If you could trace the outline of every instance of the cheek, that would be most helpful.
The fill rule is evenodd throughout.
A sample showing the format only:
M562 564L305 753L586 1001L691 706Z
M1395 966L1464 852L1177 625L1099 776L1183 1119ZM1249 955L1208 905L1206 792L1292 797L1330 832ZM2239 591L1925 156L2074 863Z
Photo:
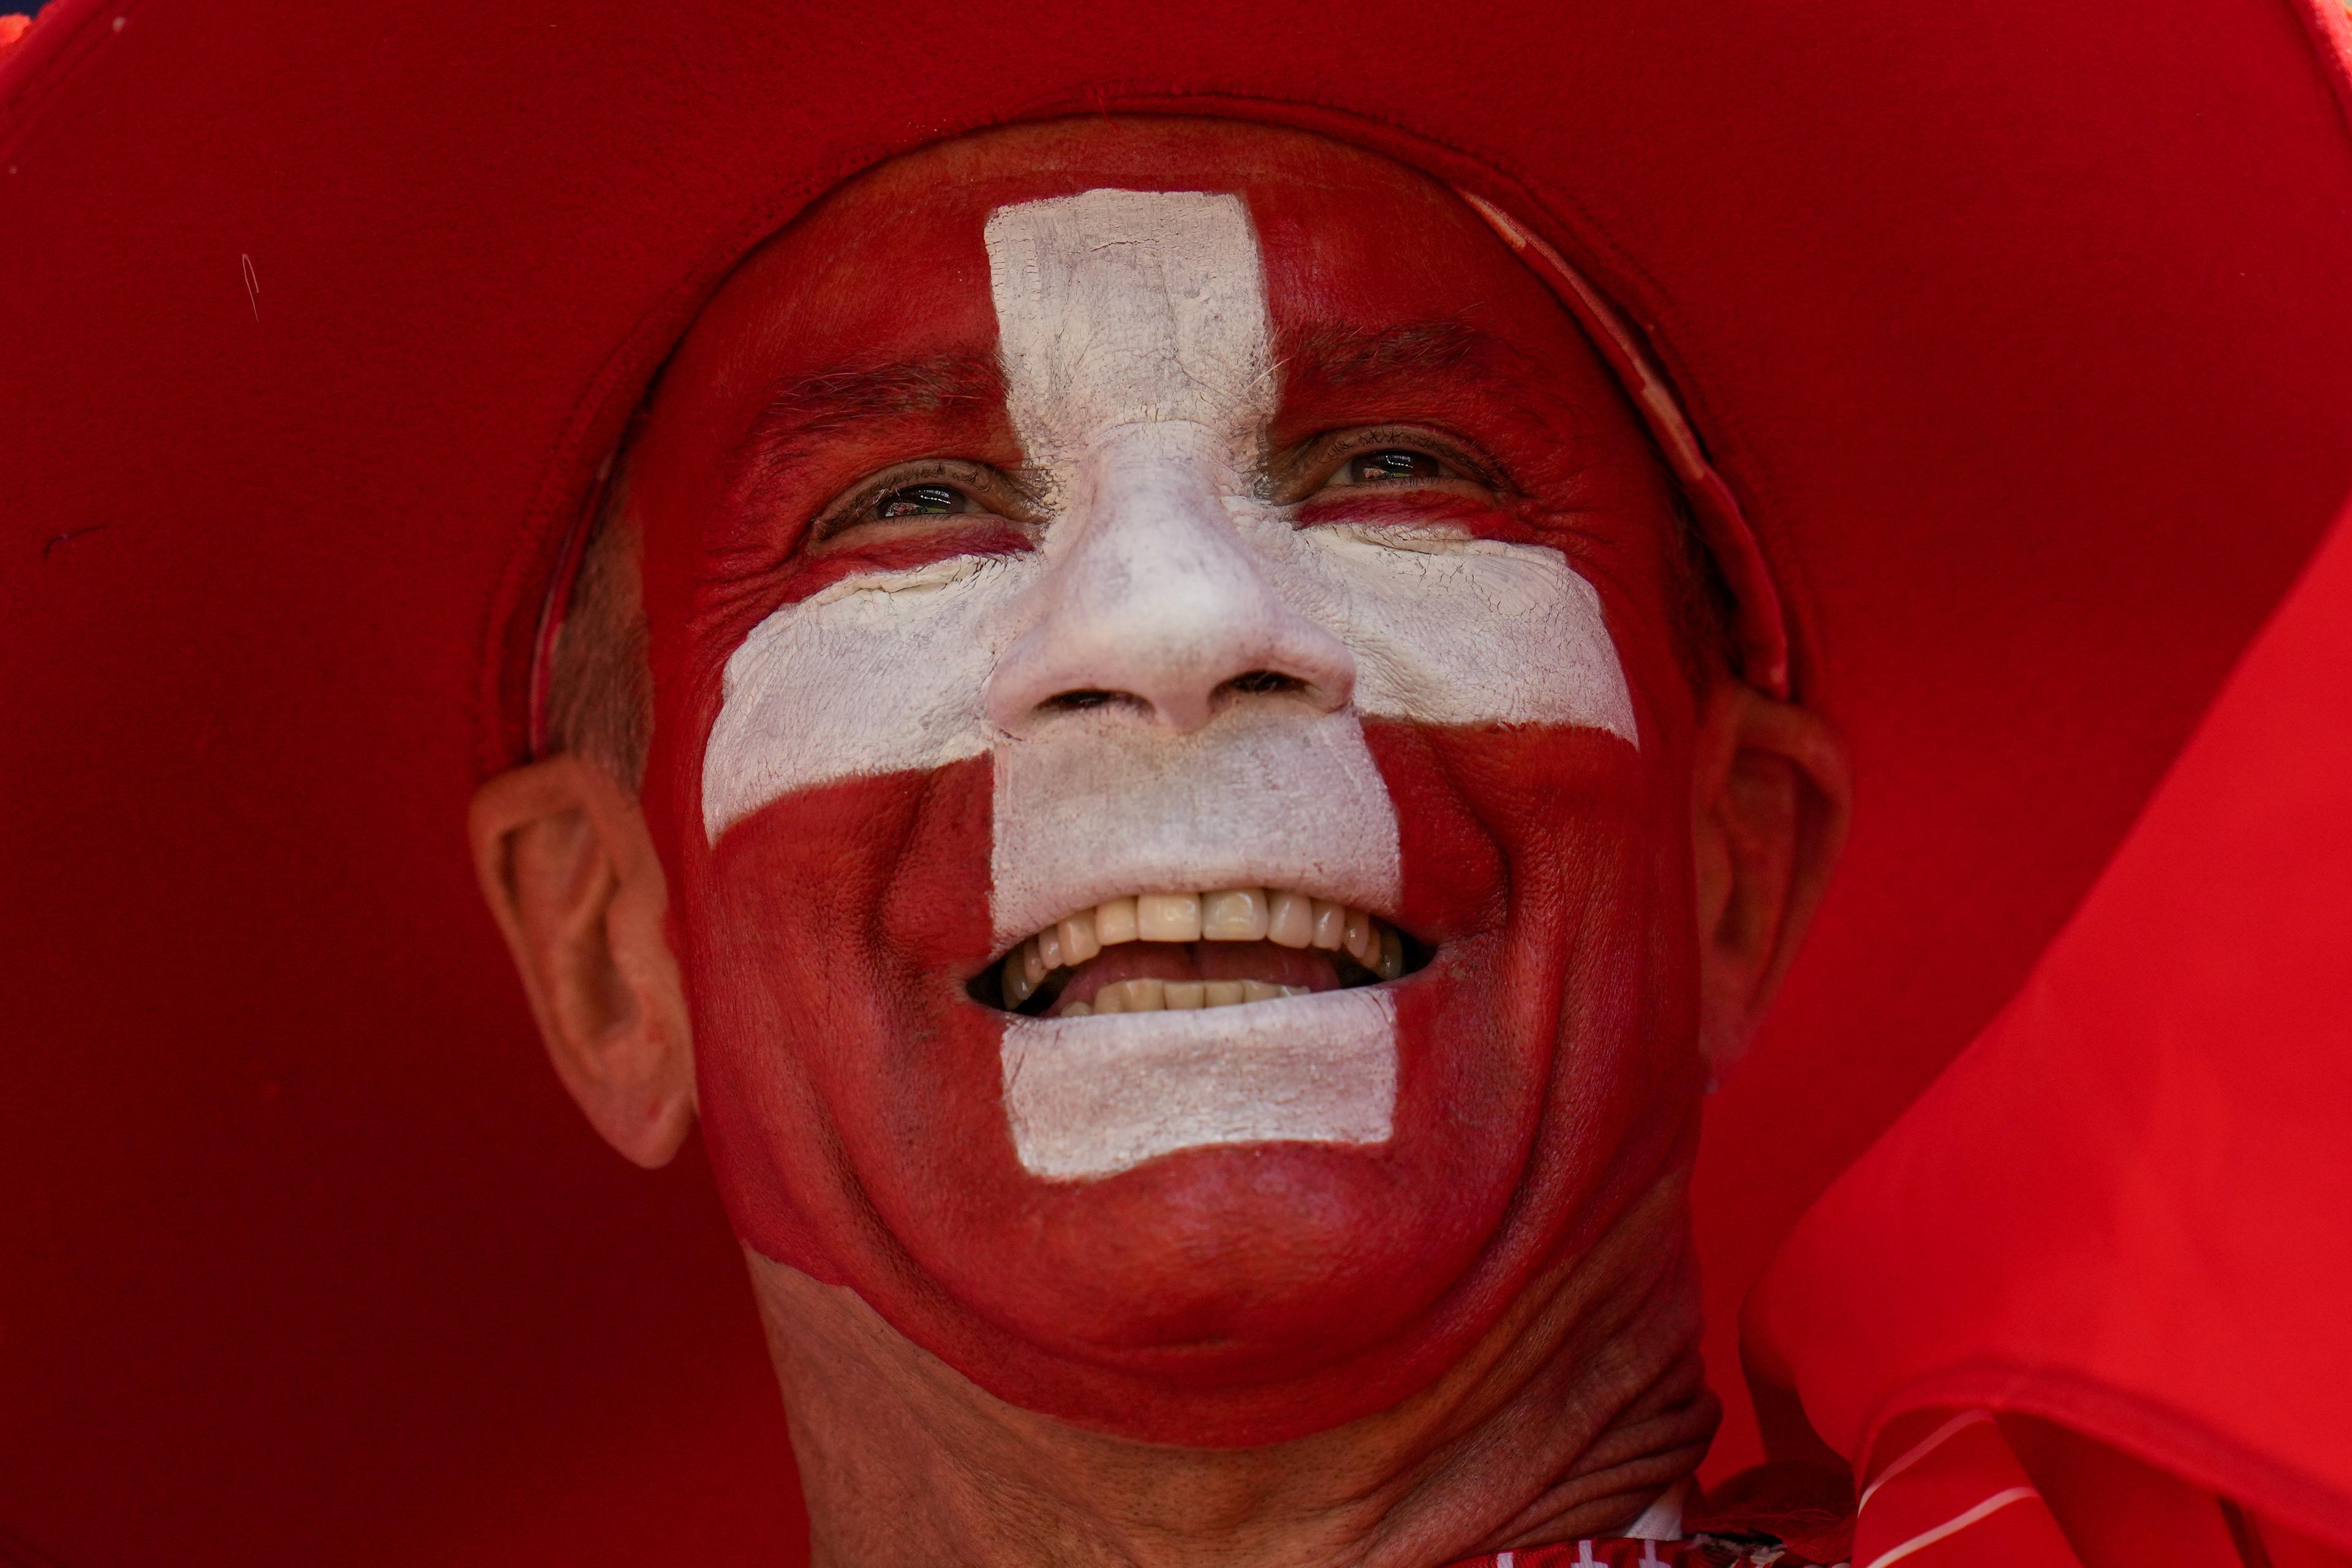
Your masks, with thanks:
M1035 572L1034 557L1017 552L1008 555L963 555L837 582L769 616L745 636L713 679L706 660L693 691L718 689L715 716L705 725L681 724L677 734L708 734L698 781L705 832L714 840L768 803L842 779L920 772L981 755L992 742L983 694L1004 637L1001 619Z
M727 833L684 905L698 1074L707 1138L739 1231L772 1256L800 1261L872 1230L877 1210L892 1231L933 1205L943 1151L1011 1152L999 1105L999 1024L965 1000L957 976L976 971L989 952L986 889L990 801L989 763L982 758L929 771L845 781L797 792L768 805Z
M1373 745L1400 798L1410 915L1435 924L1461 921L1469 933L1438 953L1443 984L1407 989L1401 1000L1404 1038L1441 1047L1407 1050L1399 1134L1421 1142L1487 1142L1505 1158L1462 1162L1452 1173L1465 1198L1518 1216L1498 1231L1480 1279L1509 1282L1585 1244L1641 1185L1677 1158L1705 1079L1696 1048L1696 961L1683 791L1654 756L1593 731L1531 727L1482 731L1381 726Z
M877 578L929 584L921 592L860 592L838 584L774 611L722 663L706 657L696 679L672 687L656 727L677 750L666 755L667 823L679 872L677 930L688 971L707 1139L738 1231L768 1255L837 1279L842 1247L873 1266L872 1238L899 1228L901 1215L953 1147L982 1159L1007 1142L998 1104L998 1023L964 996L961 982L987 960L991 778L979 699L988 655L982 629L1015 562L978 556L951 563L876 564ZM700 645L725 647L712 625Z
M1435 935L1441 945L1432 965L1460 995L1486 999L1496 1035L1480 1052L1427 1058L1463 1075L1429 1096L1472 1121L1517 1118L1529 1108L1513 1089L1552 1076L1555 1098L1610 1100L1663 1055L1685 1049L1693 971L1687 834L1672 776L1616 736L1586 729L1534 726L1471 730L1381 725L1370 731L1373 748L1399 801L1407 927Z
M1591 625L1589 659L1562 661L1546 684L1555 707L1581 714L1623 713L1624 723L1379 724L1373 744L1397 800L1406 875L1408 929L1465 935L1440 953L1468 994L1494 998L1492 1058L1507 1079L1543 1086L1534 1098L1516 1098L1483 1079L1476 1057L1432 1056L1428 1066L1456 1076L1414 1099L1454 1105L1465 1121L1530 1140L1530 1165L1563 1198L1598 1176L1597 1160L1623 1162L1627 1142L1677 1136L1704 1077L1696 1051L1696 949L1688 778L1696 706L1654 583L1625 586L1600 574L1575 582ZM1537 650L1505 642L1503 662L1522 672L1547 668ZM1546 625L1542 642L1556 649L1568 640ZM1570 694L1606 690L1609 703ZM1614 679L1593 679L1604 664Z

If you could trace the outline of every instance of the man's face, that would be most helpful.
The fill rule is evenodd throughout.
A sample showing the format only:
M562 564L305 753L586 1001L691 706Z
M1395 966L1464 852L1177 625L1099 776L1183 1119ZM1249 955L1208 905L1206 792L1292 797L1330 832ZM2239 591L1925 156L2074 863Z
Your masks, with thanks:
M1008 1400L1128 1436L1197 1444L1265 1442L1385 1407L1452 1364L1545 1268L1581 1247L1686 1157L1696 1093L1688 748L1694 702L1673 641L1677 522L1666 484L1608 374L1544 288L1444 189L1397 165L1304 135L1193 121L1095 121L995 133L900 160L842 190L756 254L709 306L666 376L629 461L644 544L657 713L646 804L672 877L709 1144L738 1230L759 1252L858 1291L902 1331Z

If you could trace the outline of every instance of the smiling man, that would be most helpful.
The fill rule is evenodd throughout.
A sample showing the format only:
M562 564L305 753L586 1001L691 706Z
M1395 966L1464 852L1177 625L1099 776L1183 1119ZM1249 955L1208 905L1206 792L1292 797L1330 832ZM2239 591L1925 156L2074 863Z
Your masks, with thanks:
M1053 122L909 154L848 184L754 253L710 301L666 370L621 457L552 668L559 753L490 781L474 813L478 862L561 1072L604 1136L642 1163L666 1162L698 1116L766 1315L824 1560L1429 1564L1580 1536L1677 1536L1678 1491L1712 1435L1685 1200L1702 1087L1746 1037L1794 946L1842 836L1843 765L1822 723L1744 679L1724 581L1644 424L1579 324L1488 217L1426 175L1305 134L1206 121Z

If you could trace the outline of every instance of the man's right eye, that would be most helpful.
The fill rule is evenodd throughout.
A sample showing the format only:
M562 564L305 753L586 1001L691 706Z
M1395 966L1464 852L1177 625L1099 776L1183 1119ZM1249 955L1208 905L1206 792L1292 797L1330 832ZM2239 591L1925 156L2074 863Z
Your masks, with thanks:
M977 510L969 495L954 486L937 483L923 483L895 489L877 496L872 507L875 520L885 521L905 518L959 515Z
M874 475L835 500L814 521L809 541L815 549L840 547L860 541L924 531L929 525L967 529L992 517L1025 528L1038 521L1034 508L1017 482L989 465L961 459L936 458L899 465Z

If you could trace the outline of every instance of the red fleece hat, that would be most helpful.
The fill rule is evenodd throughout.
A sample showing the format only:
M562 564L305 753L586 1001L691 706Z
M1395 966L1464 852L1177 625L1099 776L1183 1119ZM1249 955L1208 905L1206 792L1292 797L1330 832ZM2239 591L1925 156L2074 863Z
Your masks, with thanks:
M720 1561L793 1536L762 1478L783 1461L782 1426L718 1205L696 1161L649 1179L611 1159L560 1094L473 886L461 825L476 781L520 754L530 640L562 541L649 377L708 291L746 249L843 177L908 148L1003 120L1112 110L1217 114L1306 128L1398 157L1492 203L1569 259L1646 338L1789 601L1799 686L1852 740L1861 795L1849 858L1773 1025L1712 1107L1696 1199L1719 1389L1737 1397L1736 1305L1793 1219L2001 1005L2097 869L2352 484L2352 146L2330 11L2251 0L2053 6L1516 5L1458 26L1400 0L1262 5L510 4L443 9L268 0L58 0L0 64L0 669L7 670L5 1175L0 1188L0 1528L68 1562ZM1752 1425L1735 1410L1717 1465L1753 1457Z

